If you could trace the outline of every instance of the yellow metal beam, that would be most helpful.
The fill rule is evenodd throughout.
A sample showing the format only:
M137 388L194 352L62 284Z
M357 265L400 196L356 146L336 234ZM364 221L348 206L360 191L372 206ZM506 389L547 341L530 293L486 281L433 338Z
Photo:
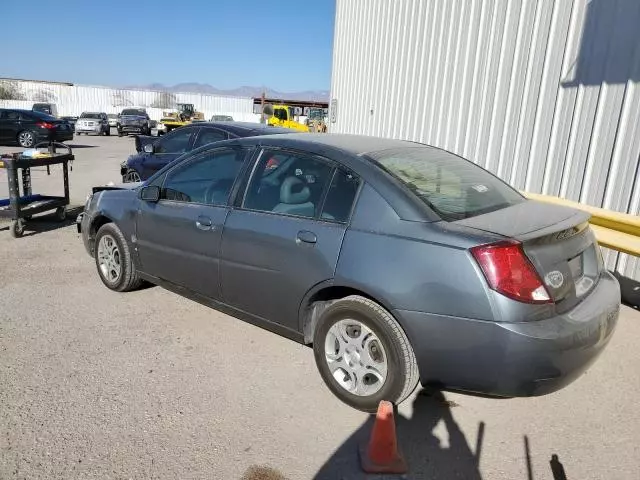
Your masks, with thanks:
M640 237L640 217L633 215L612 211L579 203L561 198L544 195L522 192L527 198L580 209L592 215L590 223L634 236Z
M625 253L636 256L640 256L640 218L637 216L608 210L579 203L556 197L522 192L527 198L545 202L579 209L591 214L590 223L598 242L601 246L609 248Z

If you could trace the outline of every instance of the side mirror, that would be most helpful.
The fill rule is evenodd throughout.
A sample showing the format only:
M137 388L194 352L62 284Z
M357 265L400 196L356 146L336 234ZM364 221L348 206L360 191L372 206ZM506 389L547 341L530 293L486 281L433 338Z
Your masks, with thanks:
M156 185L152 185L150 186L146 186L141 189L140 196L141 200L154 203L158 202L160 198L160 187Z
M143 148L144 152L149 154L154 153L154 145L150 143L148 144L146 144Z

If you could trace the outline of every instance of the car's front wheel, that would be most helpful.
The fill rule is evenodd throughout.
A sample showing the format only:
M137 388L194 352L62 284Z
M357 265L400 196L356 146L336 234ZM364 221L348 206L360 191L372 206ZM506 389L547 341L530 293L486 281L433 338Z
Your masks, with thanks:
M96 234L94 252L94 256L98 272L102 281L109 289L120 292L130 291L136 289L141 285L142 281L138 276L129 247L124 236L119 228L113 223L107 223L101 227Z
M391 314L372 300L357 295L353 295L336 301L326 308L319 319L314 335L313 347L316 364L323 379L329 388L340 400L357 409L368 412L375 412L381 400L386 400L399 404L409 396L415 388L419 380L416 358L408 339L401 327Z

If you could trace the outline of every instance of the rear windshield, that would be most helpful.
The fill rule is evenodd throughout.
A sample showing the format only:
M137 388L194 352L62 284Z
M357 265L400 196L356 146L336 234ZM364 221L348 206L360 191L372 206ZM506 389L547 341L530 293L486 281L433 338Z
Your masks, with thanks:
M376 163L406 186L422 201L444 220L449 221L459 220L499 210L524 201L523 197L515 190L485 170L469 161L445 151L429 147L409 147L382 151L368 154Z
M24 115L37 118L38 119L46 121L52 121L57 120L57 118L53 116L43 112L37 111L30 111L26 112L22 112Z

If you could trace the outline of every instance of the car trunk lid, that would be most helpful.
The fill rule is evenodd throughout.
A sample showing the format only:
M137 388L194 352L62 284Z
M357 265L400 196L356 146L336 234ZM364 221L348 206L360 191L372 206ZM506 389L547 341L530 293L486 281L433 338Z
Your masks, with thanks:
M595 284L602 267L602 261L595 237L588 224L590 214L575 209L528 200L518 204L493 212L453 222L460 225L500 235L520 241L527 256L533 264L560 312L571 308L587 294Z

